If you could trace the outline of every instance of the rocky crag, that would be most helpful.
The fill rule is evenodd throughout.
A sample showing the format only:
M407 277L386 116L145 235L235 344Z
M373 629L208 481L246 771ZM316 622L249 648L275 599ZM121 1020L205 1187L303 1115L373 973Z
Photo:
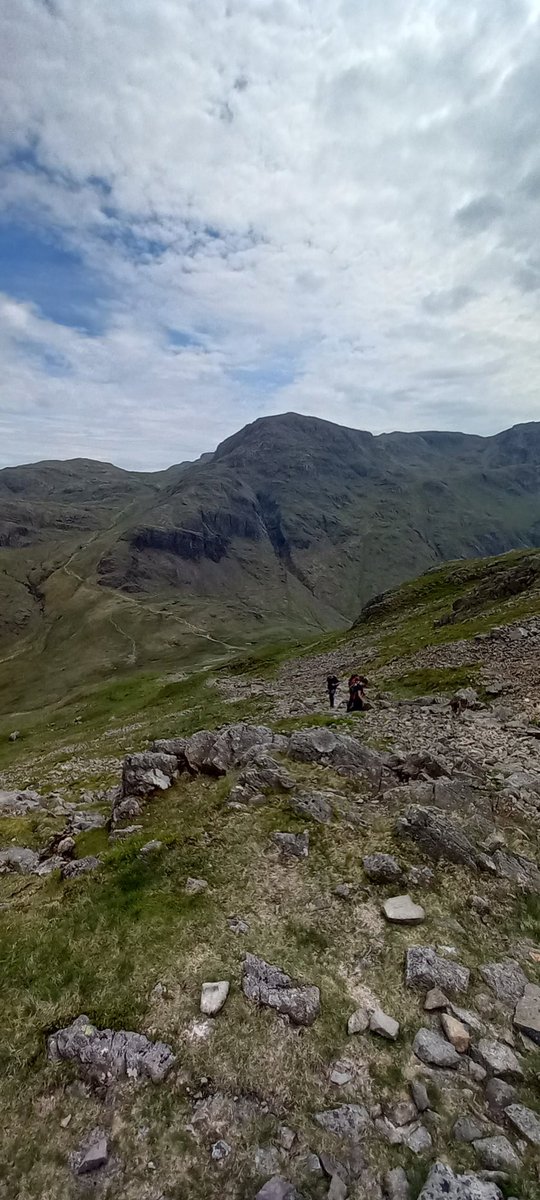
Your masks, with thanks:
M0 795L2 950L6 999L2 1100L7 1129L1 1179L8 1200L49 1196L65 1200L89 1193L128 1200L175 1200L181 1196L353 1200L534 1200L540 1193L540 846L540 733L538 685L540 622L533 614L505 622L500 611L478 632L431 645L424 632L406 639L392 607L392 629L366 620L339 644L277 665L271 675L251 663L206 679L203 690L234 716L206 729L198 706L145 727L143 719L117 733L115 749L105 737L41 761L20 755L4 773ZM370 677L368 712L347 717L341 702L332 715L325 705L324 682L329 669L343 677L362 663Z

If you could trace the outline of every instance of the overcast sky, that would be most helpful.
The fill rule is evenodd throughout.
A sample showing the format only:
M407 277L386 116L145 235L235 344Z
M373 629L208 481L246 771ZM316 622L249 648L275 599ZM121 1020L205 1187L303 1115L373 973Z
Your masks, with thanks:
M293 410L372 430L443 428L490 433L520 421L540 419L540 0L103 0L19 0L2 6L0 41L2 47L0 237L0 465L53 457L89 456L136 468L158 468L199 454L257 416Z

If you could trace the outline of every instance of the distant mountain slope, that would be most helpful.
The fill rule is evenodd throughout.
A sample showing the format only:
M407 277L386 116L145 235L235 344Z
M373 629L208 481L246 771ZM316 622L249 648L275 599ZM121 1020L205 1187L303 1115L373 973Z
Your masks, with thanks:
M292 413L258 420L222 443L214 453L155 475L140 474L85 460L0 470L0 693L36 702L45 689L59 695L81 681L101 678L112 669L185 666L196 661L222 658L246 644L289 636L313 636L322 630L349 625L368 598L447 559L493 554L540 544L540 422L519 426L489 438L451 433L395 433L378 436Z

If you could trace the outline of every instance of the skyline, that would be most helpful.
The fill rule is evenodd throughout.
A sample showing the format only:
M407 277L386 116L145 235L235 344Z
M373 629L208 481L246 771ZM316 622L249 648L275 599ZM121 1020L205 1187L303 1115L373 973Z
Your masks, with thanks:
M452 1L390 0L383 8L372 0L208 0L203 9L193 0L117 1L114 8L100 0L84 12L71 0L23 0L0 20L6 59L0 125L0 334L4 378L0 406L0 466L57 458L88 457L139 470L157 470L204 453L256 417L292 410L373 432L445 429L487 435L539 417L540 187L540 0Z

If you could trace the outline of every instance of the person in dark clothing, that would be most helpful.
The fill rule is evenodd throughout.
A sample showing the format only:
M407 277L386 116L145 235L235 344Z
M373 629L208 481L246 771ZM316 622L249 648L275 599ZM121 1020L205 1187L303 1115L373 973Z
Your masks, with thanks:
M347 712L363 711L364 706L363 702L365 698L364 687L364 678L354 674L349 678L349 699L347 705Z
M335 697L336 691L339 683L338 678L334 675L329 675L327 678L327 689L329 697L330 707L334 709Z

